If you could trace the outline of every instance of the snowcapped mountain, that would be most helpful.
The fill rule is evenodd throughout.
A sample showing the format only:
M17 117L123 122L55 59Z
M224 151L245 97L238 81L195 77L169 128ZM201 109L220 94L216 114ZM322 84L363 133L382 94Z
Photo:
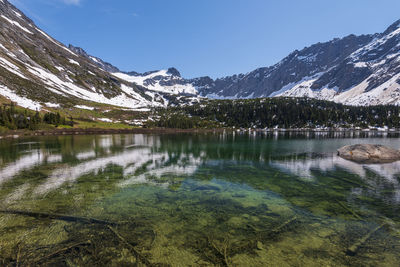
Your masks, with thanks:
M58 107L69 108L88 106L108 105L122 108L141 109L151 106L165 106L169 103L179 103L180 96L157 91L158 86L154 86L154 92L143 87L131 80L122 79L111 73L119 70L95 57L91 57L74 47L66 47L42 31L25 15L6 0L0 0L0 101L12 100L24 107L33 109L54 108ZM171 87L171 92L175 91Z
M352 105L400 104L400 20L389 27L385 32L380 34L356 36L352 35L339 39L335 39L329 42L316 44L299 51L295 51L272 67L258 69L247 74L236 75L216 80L205 89L199 92L203 95L215 98L244 98L281 96L300 97L309 97Z
M201 92L204 95L219 98L241 98L264 97L275 96L296 86L297 84L314 79L333 67L339 64L354 51L362 47L371 41L374 37L369 35L361 36L351 35L341 39L335 39L329 42L316 44L299 51L295 51L275 65L270 67L260 68L246 74L241 74L227 77L215 80L213 84Z
M287 96L300 97L304 96L354 105L400 104L400 20L393 24L384 33L358 36L353 35L323 43L319 43L292 53L274 66L257 69L246 74L235 75L214 80L208 77L186 79L174 68L143 73L125 72L97 57L88 54L81 48L69 44L68 48L42 31L25 15L6 0L0 0L0 103L7 100L15 101L21 106L33 109L54 108L71 108L109 106L132 109L144 109L151 107L196 103L201 97L216 98L245 98Z
M397 21L387 29L384 33L377 35L367 44L359 48L337 65L322 73L313 79L309 79L279 94L285 96L308 96L353 105L400 104L400 21Z
M275 65L270 67L260 68L246 74L235 75L214 80L208 77L204 77L193 79L183 79L177 70L173 69L140 74L135 72L127 73L113 71L113 75L125 81L134 83L155 92L162 92L174 94L200 95L207 98L226 99L287 96L294 97L309 97L352 105L400 104L400 20L389 27L384 33L358 36L350 35L343 38L337 38L325 43L318 43L300 50L295 51Z
M113 73L113 75L121 79L144 87L151 91L156 92L161 92L178 95L179 94L181 95L196 96L198 93L196 89L193 84L182 78L179 72L175 68L171 68L167 70L156 71L142 74L134 73L128 73L128 74L120 72Z
M194 82L182 78L180 72L174 68L170 68L166 70L162 70L150 71L145 73L131 72L123 72L116 67L109 63L105 62L99 58L88 54L85 50L79 47L76 47L70 44L69 49L80 55L85 57L90 60L96 65L116 77L127 82L135 84L144 88L154 93L164 93L174 95L198 96L198 91Z

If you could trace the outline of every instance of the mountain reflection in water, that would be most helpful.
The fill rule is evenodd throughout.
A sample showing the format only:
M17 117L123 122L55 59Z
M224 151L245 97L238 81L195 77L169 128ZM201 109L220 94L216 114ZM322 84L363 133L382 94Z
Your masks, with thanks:
M295 265L310 266L318 259L319 266L336 265L350 265L359 266L384 262L388 267L399 261L400 186L400 163L380 164L358 164L336 157L336 150L345 145L361 143L376 143L399 148L398 135L379 136L331 133L277 134L257 134L220 133L222 134L107 135L43 137L0 141L0 210L17 210L88 217L122 224L118 229L155 263L174 265L177 261L190 265L202 264L207 265L263 266L272 260L273 265ZM42 251L44 256L58 250L65 243L74 244L88 238L109 255L106 259L92 251L88 254L83 250L79 250L78 256L68 251L46 263L56 265L66 257L77 265L77 258L86 260L85 265L127 265L135 263L135 259L126 255L107 232L92 225L76 224L24 217L20 215L0 214L0 245L7 249L0 251L0 262L13 257L15 248L24 243L23 251ZM350 258L342 251L376 229L378 230L356 256ZM221 252L219 247L225 248L227 252Z
M372 175L384 178L381 182L389 184L396 190L396 201L399 201L399 182L400 166L399 162L384 164L359 164L348 161L336 156L334 151L326 151L330 148L338 147L346 139L323 139L328 144L320 150L321 140L310 139L273 141L268 139L260 144L254 141L254 136L238 137L222 134L216 137L198 136L185 136L180 140L176 138L171 143L170 136L147 135L137 134L123 136L115 135L93 136L86 142L78 147L74 146L77 137L58 137L40 142L22 142L17 146L10 146L14 149L28 148L17 155L15 161L0 165L0 185L20 174L43 164L58 164L57 168L50 172L46 180L37 185L33 192L37 194L45 194L62 186L66 183L74 183L80 177L86 174L97 174L109 165L121 166L123 179L119 183L120 187L132 184L148 183L167 187L168 183L155 183L147 177L160 177L167 174L193 176L200 165L207 165L215 167L231 163L245 162L249 164L263 164L273 169L287 173L305 180L314 181L316 172L327 172L341 169L365 179L365 182L378 189L379 185L376 180L366 179ZM203 139L212 143L206 142L197 147L193 143ZM54 143L63 146L53 148ZM369 139L358 139L363 143ZM354 144L355 139L347 139ZM13 192L12 196L20 195ZM15 190L20 192L21 188Z

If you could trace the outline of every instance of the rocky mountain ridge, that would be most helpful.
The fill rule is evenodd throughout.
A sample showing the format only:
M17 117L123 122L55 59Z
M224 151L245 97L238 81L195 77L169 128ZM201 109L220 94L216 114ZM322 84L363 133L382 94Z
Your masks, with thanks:
M115 107L142 110L152 106L165 106L171 103L179 104L182 97L162 92L152 91L134 83L124 80L112 75L110 71L116 71L111 64L106 63L97 58L83 55L84 51L72 46L68 48L39 29L34 23L12 4L5 0L0 0L0 102L12 100L22 107L34 109L63 108L67 109L76 108Z
M17 102L21 106L33 109L54 108L90 108L104 106L144 110L150 107L160 107L196 103L201 97L214 98L247 98L284 96L297 97L309 97L353 105L400 104L400 21L395 22L384 33L357 36L352 35L313 45L293 52L278 63L270 67L260 68L245 74L240 74L212 80L209 76L192 79L184 79L178 70L174 68L143 73L133 72L125 72L97 57L88 54L81 48L71 45L67 47L51 37L37 27L34 22L6 0L0 0L0 102L10 100Z
M214 80L209 77L190 79L183 79L178 71L171 73L167 71L158 71L142 74L135 72L124 73L120 71L112 75L152 90L171 92L179 94L199 95L203 97L219 99L230 99L285 96L296 97L308 97L352 105L359 105L400 104L400 87L399 83L400 73L400 19L382 33L357 36L351 35L322 43L318 43L300 50L296 50L278 63L270 67L260 68L245 74L241 74L220 78Z
M210 88L203 94L216 97L229 98L269 97L277 96L308 97L351 105L359 105L400 104L400 20L390 26L385 32L378 34L357 36L351 35L341 39L335 39L326 43L320 43L292 53L273 67L259 69L244 75L239 75L215 80L215 86Z

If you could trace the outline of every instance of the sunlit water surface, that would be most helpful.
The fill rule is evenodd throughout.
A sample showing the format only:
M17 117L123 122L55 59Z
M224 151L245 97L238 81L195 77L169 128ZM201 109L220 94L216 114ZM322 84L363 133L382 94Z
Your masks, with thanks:
M128 266L137 264L159 266L397 266L400 261L400 163L365 165L356 164L337 157L335 152L340 146L359 143L374 143L400 148L399 135L331 134L226 134L122 135L72 136L0 140L0 266L52 265L57 266Z

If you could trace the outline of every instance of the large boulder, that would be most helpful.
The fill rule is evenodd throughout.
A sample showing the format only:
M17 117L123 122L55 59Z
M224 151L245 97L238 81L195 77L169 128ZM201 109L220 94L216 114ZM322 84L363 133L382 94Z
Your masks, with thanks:
M343 147L338 150L338 155L343 158L349 160L360 163L387 163L394 162L400 160L400 151L382 145L362 144L358 144L356 145L352 145Z

